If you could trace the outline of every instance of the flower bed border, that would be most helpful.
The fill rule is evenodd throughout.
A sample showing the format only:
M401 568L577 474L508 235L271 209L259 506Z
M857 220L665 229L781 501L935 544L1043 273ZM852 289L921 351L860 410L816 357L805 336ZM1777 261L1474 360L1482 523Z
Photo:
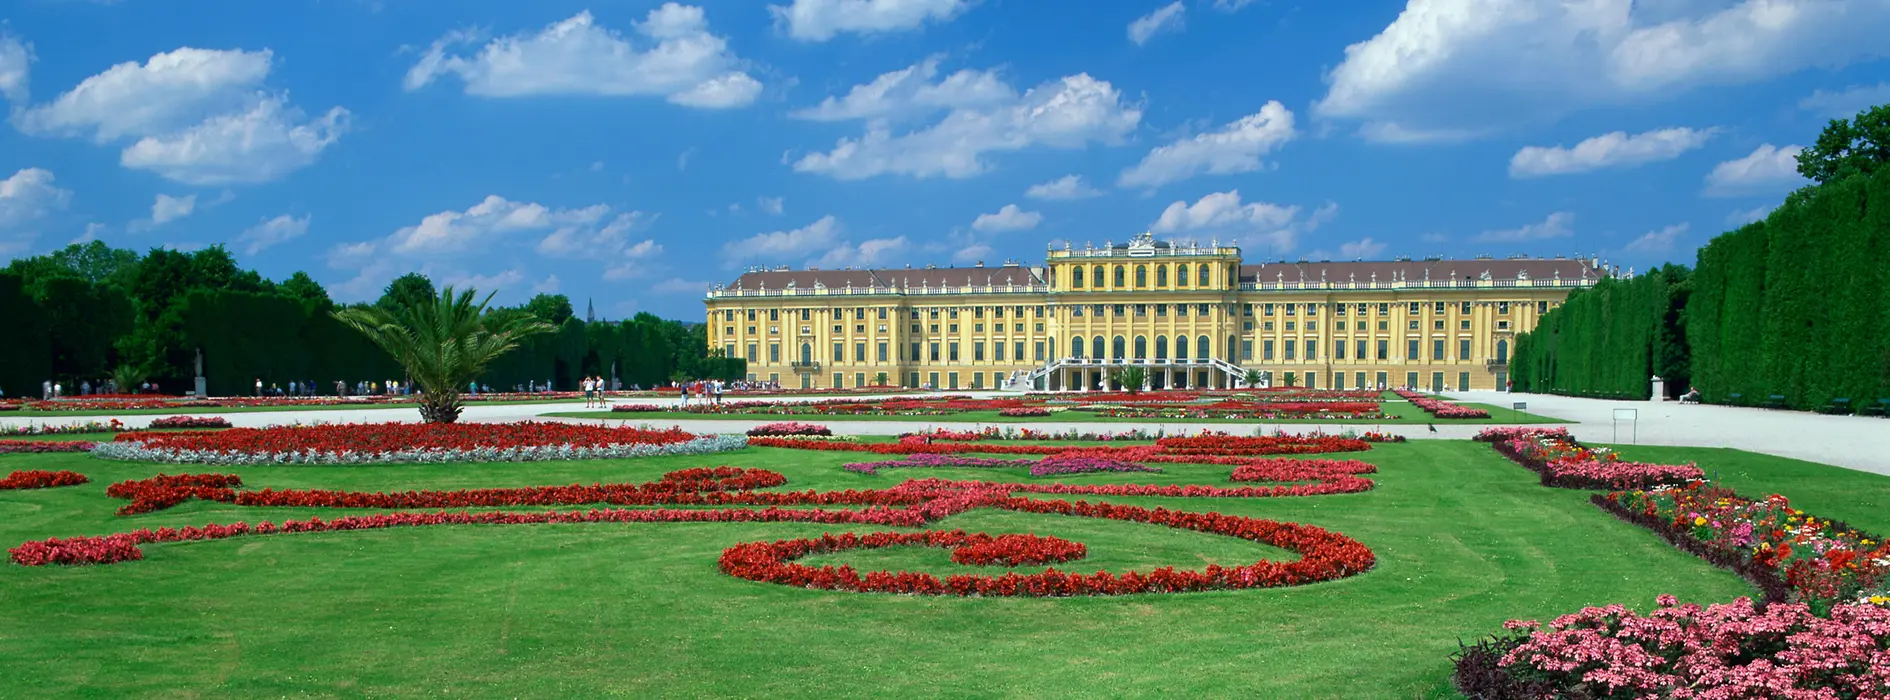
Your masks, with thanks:
M344 465L473 462L522 462L635 458L657 456L698 455L741 449L748 445L748 438L740 435L700 436L684 442L661 444L623 444L598 447L576 447L561 445L465 449L415 449L381 452L326 452L315 450L303 452L247 452L164 448L148 448L137 442L101 442L90 450L94 457L112 460L188 464L249 466L266 465Z

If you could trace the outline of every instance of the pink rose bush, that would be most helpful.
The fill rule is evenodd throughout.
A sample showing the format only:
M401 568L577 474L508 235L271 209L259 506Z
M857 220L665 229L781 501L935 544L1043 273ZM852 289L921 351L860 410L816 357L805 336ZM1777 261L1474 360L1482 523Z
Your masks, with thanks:
M778 422L761 425L748 430L746 434L753 437L817 436L833 436L831 429L822 425L794 422Z
M1539 473L1544 485L1561 488L1603 490L1649 488L1660 485L1681 484L1703 478L1705 473L1695 465L1665 465L1622 461L1616 453L1605 448L1590 448L1577 442L1562 428L1549 430L1508 428L1484 431L1477 436L1477 440L1492 441L1496 451L1521 465Z
M1755 605L1749 598L1706 606L1679 603L1671 596L1659 596L1656 609L1642 616L1620 605L1585 608L1542 625L1529 621L1511 621L1511 634L1468 648L1461 654L1457 679L1459 690L1473 697L1688 698L1692 699L1745 698L1890 698L1890 609L1873 605L1844 604L1833 609L1828 617L1816 615L1804 604Z
M1466 407L1433 398L1418 392L1399 389L1394 392L1420 409L1440 419L1488 419L1490 415L1487 410Z

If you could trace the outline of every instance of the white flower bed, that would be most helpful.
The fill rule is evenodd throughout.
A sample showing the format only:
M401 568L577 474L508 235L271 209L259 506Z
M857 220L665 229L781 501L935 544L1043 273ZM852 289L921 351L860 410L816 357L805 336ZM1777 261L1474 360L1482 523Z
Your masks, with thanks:
M599 447L575 447L568 445L534 446L511 448L479 448L467 450L419 449L382 452L254 452L149 448L136 441L98 443L89 454L102 459L183 464L253 466L272 465L343 465L475 462L520 462L611 459L662 456L700 455L741 449L747 446L748 438L740 435L703 436L686 442L659 445L628 444Z

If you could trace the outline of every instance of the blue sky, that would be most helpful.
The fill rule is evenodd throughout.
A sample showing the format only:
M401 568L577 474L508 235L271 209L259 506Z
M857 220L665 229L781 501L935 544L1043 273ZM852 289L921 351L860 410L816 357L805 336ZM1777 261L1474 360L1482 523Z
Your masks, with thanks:
M1070 2L1003 0L817 0L654 2L343 0L12 0L0 16L0 90L10 113L0 132L0 256L35 254L88 238L124 247L229 245L243 263L277 279L305 269L342 301L372 299L393 276L418 269L439 280L497 290L507 304L554 289L615 318L640 311L694 319L706 284L729 281L746 265L888 266L1041 260L1047 244L1119 241L1147 229L1175 239L1239 241L1249 259L1597 253L1626 268L1687 261L1705 239L1764 212L1800 183L1790 157L1830 119L1890 99L1890 3L1885 0L1512 0L1313 3L1257 0Z

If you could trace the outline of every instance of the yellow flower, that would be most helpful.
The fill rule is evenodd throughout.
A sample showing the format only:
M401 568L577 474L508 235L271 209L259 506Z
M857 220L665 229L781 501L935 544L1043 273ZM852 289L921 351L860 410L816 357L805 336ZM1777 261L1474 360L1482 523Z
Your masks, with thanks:
M1703 517L1696 517L1694 524L1697 526L1705 525L1707 523L1707 519Z

